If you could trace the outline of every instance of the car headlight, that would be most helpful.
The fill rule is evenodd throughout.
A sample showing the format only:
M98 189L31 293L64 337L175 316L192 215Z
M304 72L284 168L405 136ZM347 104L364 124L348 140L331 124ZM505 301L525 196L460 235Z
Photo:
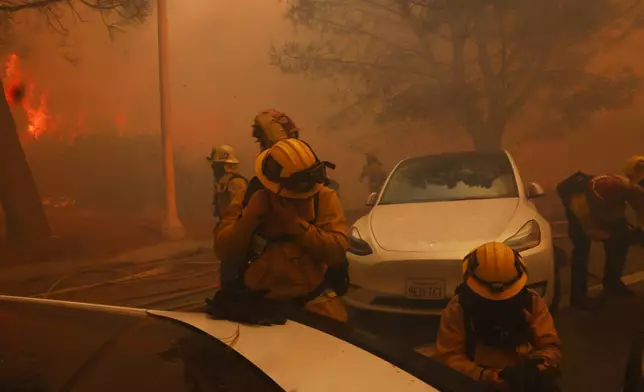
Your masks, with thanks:
M352 226L347 236L349 244L348 252L356 255L363 256L369 255L373 253L373 251L367 242L363 240L357 228Z
M541 241L541 232L538 224L535 220L531 220L523 226L511 237L505 240L504 243L516 251L519 252L533 248L539 245Z

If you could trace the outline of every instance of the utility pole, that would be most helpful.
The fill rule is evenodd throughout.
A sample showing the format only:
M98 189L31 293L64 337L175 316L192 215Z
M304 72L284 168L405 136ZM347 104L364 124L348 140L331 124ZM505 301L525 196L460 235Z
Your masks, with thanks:
M167 0L157 0L158 48L160 115L161 134L162 138L164 178L165 188L165 214L163 222L162 231L165 240L177 240L182 239L185 235L185 230L178 216L176 201L176 191L174 161L174 153L172 141L171 124L171 116L170 81L168 69L167 4Z

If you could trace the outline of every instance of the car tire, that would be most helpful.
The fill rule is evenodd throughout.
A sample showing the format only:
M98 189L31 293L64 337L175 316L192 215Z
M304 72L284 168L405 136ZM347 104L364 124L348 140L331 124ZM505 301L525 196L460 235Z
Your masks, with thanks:
M556 314L559 309L561 298L561 269L567 264L567 260L568 256L564 250L556 246L554 248L554 285L553 290L554 292L551 305L550 305L549 309L552 314Z

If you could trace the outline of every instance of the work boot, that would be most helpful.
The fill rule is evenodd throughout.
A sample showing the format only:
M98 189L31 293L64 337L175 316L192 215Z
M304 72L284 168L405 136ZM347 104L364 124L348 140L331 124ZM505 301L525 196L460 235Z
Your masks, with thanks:
M592 312L600 309L603 303L600 299L586 296L575 296L571 297L571 306L578 309Z
M604 291L607 295L617 297L633 297L636 295L635 292L630 289L620 280L618 283L610 284L604 284Z

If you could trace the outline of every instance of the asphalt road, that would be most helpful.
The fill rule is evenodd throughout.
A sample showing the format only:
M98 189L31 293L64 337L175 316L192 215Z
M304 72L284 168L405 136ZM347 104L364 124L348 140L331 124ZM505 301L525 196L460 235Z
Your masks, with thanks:
M563 343L564 365L563 387L565 391L610 392L621 391L621 383L629 349L640 323L644 322L644 281L630 287L639 294L636 298L609 301L603 310L595 314L571 309L562 312L555 320Z
M211 296L216 291L218 266L211 253L207 251L167 260L155 260L144 263L123 263L95 266L92 271L69 271L27 280L13 281L7 276L0 280L0 292L7 294L42 297L66 300L173 310L185 310L203 307L204 298ZM588 313L565 308L555 318L564 346L564 370L562 382L565 391L591 391L603 392L620 391L622 378L628 350L639 323L644 321L644 283L638 283L633 286L639 296L633 299L615 300L607 303L605 309L597 313ZM401 316L363 313L352 313L351 321L364 331L413 349L423 346L430 346L435 339L438 326L438 317ZM603 254L601 246L594 246L591 258L591 284L598 284L603 264ZM632 248L627 267L627 274L644 269L644 253L641 248ZM568 290L568 273L565 267L562 274L564 295ZM569 252L566 240L562 239L557 243Z

